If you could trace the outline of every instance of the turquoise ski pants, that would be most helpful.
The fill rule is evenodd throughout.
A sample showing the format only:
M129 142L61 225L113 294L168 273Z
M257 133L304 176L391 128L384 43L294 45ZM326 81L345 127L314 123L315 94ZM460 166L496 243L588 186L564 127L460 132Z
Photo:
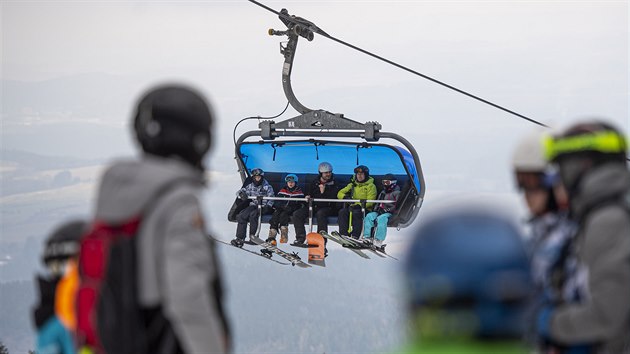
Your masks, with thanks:
M388 220L392 214L390 213L384 213L380 215L376 212L371 212L366 214L364 220L364 237L368 239L371 235L372 228L376 225L376 229L374 237L379 240L384 241L386 237Z

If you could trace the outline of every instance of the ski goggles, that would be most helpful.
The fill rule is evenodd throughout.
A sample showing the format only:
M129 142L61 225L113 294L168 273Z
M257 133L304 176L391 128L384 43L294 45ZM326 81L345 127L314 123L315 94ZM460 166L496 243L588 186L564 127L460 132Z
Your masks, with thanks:
M516 183L519 190L528 191L543 190L552 188L557 184L558 180L558 174L554 172L547 173L539 172L516 172Z
M297 182L297 176L293 175L287 175L285 178L285 182Z
M358 173L362 173L364 174L368 172L367 169L365 169L361 167L357 167L354 169L354 173L356 174Z
M263 176L264 174L263 170L259 168L255 168L251 170L251 175L254 176Z
M392 184L396 184L397 182L397 180L382 180L382 184L385 186L388 186Z

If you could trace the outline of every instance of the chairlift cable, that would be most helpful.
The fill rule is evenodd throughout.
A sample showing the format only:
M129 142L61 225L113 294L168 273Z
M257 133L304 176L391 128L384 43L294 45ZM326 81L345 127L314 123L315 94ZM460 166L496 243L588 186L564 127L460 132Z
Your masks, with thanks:
M259 121L262 119L273 119L278 117L285 113L288 108L289 104L289 100L284 109L278 114L277 115L268 117L254 116L244 118L237 122L233 130L233 141L235 146L235 148L237 144L235 135L238 125L244 121L252 119L258 119Z
M438 84L474 99L491 106L543 127L549 128L548 126L533 119L506 108L465 91L414 70L361 48L334 37L330 35L318 28L308 28L322 36L372 57L378 59L403 70L411 73ZM294 21L292 17L277 11L255 0L246 0L265 9L279 16L280 17L292 22Z

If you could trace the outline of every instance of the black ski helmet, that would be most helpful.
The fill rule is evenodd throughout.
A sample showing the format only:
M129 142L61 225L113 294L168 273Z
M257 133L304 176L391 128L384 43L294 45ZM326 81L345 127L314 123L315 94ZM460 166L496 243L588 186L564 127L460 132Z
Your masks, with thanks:
M367 166L363 165L358 165L360 166L355 167L354 171L355 177L358 172L363 172L365 176L365 181L367 181L368 180L370 176L369 173L369 169ZM356 178L355 179L356 181Z
M383 186L386 191L390 191L395 187L397 183L397 179L396 178L393 174L389 173L382 178L382 182ZM384 181L389 181L389 184L385 184L386 182Z
M208 103L200 94L191 88L179 85L164 85L150 90L139 101L135 115L134 128L136 136L143 150L147 153L160 156L177 156L181 158L195 166L201 167L202 159L209 149L211 144L211 130L214 118Z
M70 258L78 255L80 239L87 228L87 223L79 220L74 220L63 224L56 228L46 241L42 257L42 261L47 265L55 261L65 261Z

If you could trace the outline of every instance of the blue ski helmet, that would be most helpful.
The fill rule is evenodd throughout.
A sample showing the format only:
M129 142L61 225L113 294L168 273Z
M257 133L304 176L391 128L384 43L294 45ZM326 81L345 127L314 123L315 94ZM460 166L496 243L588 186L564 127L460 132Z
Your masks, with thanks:
M425 223L416 233L404 265L405 282L408 290L410 309L417 314L419 335L443 337L454 336L505 338L515 338L524 334L524 316L532 287L528 259L521 236L514 225L507 220L482 209L476 208L468 210L451 211Z
M297 175L293 174L288 174L285 178L285 182L289 182L292 181L296 183L298 182L298 178Z

